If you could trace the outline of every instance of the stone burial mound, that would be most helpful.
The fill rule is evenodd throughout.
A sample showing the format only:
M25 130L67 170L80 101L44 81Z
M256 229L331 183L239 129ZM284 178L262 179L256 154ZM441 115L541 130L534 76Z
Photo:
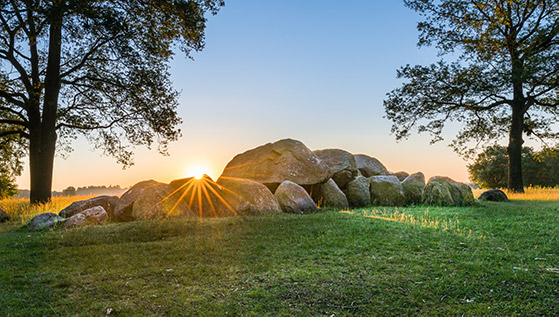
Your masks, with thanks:
M285 212L299 214L313 212L326 208L343 209L376 206L403 206L413 204L425 204L443 206L462 206L474 203L472 191L469 186L445 177L433 177L426 183L423 173L409 174L405 172L390 173L378 159L362 154L353 154L341 149L329 149L312 151L298 140L286 139L266 144L237 155L228 163L220 177L215 181L205 174L201 179L189 178L178 179L167 184L151 180L138 182L120 197L103 196L76 202L57 213L37 215L27 226L31 229L41 229L59 227L78 227L103 224L108 221L119 222L147 219L164 219L172 217L195 217L206 218L232 216L265 215Z

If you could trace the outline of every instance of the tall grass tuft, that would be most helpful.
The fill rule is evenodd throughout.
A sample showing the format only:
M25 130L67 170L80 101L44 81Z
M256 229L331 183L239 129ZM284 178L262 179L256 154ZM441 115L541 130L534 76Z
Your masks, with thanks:
M500 189L505 192L509 199L514 200L544 201L559 201L559 186L553 187L541 187L537 186L533 187L525 187L525 193L517 193L511 192L506 189ZM474 189L473 191L476 198L488 189Z
M0 208L7 212L12 222L24 224L28 222L30 219L39 214L48 212L57 213L75 201L84 200L92 197L89 196L76 196L68 197L62 196L64 197L53 197L50 203L35 205L31 205L28 199L24 198L16 198L0 200Z

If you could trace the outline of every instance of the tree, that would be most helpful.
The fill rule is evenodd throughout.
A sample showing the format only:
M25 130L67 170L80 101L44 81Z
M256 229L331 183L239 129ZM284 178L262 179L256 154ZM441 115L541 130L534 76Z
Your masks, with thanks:
M76 196L77 191L75 187L71 186L68 187L62 191L62 195L65 196Z
M176 127L181 121L177 114L177 93L173 90L169 77L169 63L175 48L179 48L188 56L191 51L198 51L204 47L205 13L216 13L223 4L222 0L0 0L0 59L2 66L0 73L0 123L8 128L0 131L0 138L13 137L26 144L30 165L31 203L45 202L50 200L54 157L57 150L62 153L70 148L71 142L78 134L82 134L106 154L116 157L117 161L127 166L132 163L131 147L139 145L151 146L156 141L161 153L166 153L166 145L179 137L180 132Z
M463 128L458 134L452 145L457 152L467 155L472 141L479 144L508 137L508 188L513 191L523 192L521 155L524 135L541 140L556 140L559 134L555 131L559 111L559 0L553 0L404 0L405 5L421 14L424 20L418 24L420 46L434 45L442 55L454 54L456 60L450 63L443 61L427 66L404 66L398 72L398 77L405 80L403 86L389 93L384 103L387 116L393 123L392 130L397 139L406 138L415 127L420 132L429 132L433 137L433 142L440 141L443 128L448 121L458 121L463 123Z

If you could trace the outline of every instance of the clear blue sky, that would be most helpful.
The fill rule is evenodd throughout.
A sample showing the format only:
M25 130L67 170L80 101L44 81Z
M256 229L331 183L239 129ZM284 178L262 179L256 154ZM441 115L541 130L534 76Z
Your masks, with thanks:
M404 7L401 1L350 0L346 1L311 1L229 0L217 16L209 16L205 50L193 54L194 62L178 53L170 68L175 88L181 92L179 113L184 120L182 139L171 146L170 157L162 157L154 151L136 150L136 166L124 171L111 159L89 150L93 147L80 139L75 142L75 150L67 160L56 158L54 189L93 184L116 184L127 186L148 178L165 181L186 176L191 166L202 165L207 167L211 176L218 177L225 165L235 154L265 143L288 137L301 140L312 149L340 148L377 157L391 170L422 171L428 176L445 175L467 182L466 163L446 146L453 137L457 127L449 130L447 141L431 147L428 136L414 136L408 141L397 143L390 133L391 122L384 118L383 100L386 93L400 85L395 77L397 68L406 64L426 64L438 59L433 49L416 48L418 14ZM27 171L17 180L21 188L29 187Z

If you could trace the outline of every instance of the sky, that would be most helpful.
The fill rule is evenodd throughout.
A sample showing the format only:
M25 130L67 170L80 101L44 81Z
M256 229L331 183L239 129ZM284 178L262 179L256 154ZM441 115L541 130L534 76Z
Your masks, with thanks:
M445 141L431 145L429 135L412 135L408 140L397 142L390 132L391 122L385 118L383 103L387 93L401 85L396 76L396 69L407 64L428 64L439 59L434 49L416 47L418 33L416 26L421 17L402 5L402 1L334 0L286 0L282 1L260 0L226 0L226 6L215 16L208 16L205 48L188 59L179 51L171 64L172 84L180 93L178 113L183 119L181 139L170 146L169 156L162 156L155 150L136 148L134 167L123 170L114 158L106 157L83 139L74 140L74 150L66 159L59 156L55 159L53 190L61 190L69 186L108 185L130 186L142 180L153 179L164 182L188 176L203 168L215 180L227 163L237 154L266 143L288 138L300 140L311 149L341 148L356 154L367 154L377 158L391 171L423 172L426 176L444 175L459 181L468 181L467 162L448 147L460 126L454 125L445 130ZM19 188L29 188L28 167L17 180Z

